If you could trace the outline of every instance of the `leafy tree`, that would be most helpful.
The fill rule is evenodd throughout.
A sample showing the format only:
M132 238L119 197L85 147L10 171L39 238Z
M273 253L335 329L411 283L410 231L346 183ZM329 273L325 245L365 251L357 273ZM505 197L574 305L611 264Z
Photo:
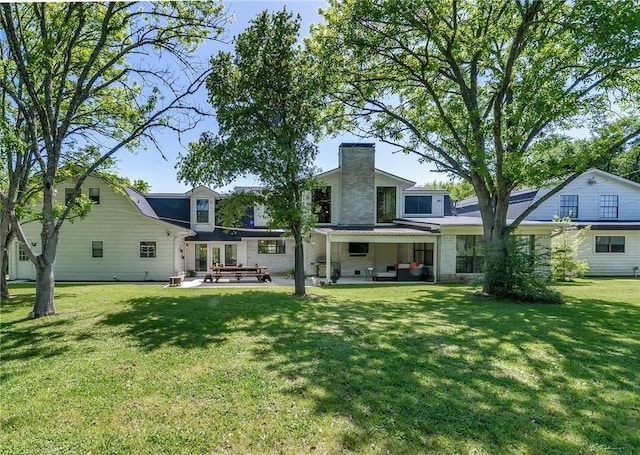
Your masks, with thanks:
M544 198L508 226L506 217L510 193L523 185L536 187L549 180L568 175L565 167L541 166L532 159L532 146L550 134L601 117L619 97L638 101L637 78L640 59L640 9L635 1L555 0L528 0L429 2L410 0L385 1L363 0L329 0L329 8L322 11L325 21L313 29L308 45L330 78L328 88L334 102L328 113L333 129L347 128L364 136L374 136L426 161L435 163L437 168L471 184L478 198L490 263L507 264L508 235ZM505 288L507 270L490 266L484 280L484 291L488 293ZM565 185L584 169L573 167Z
M149 193L151 190L151 185L147 182L143 180L139 179L138 180L134 180L131 186L133 188L139 192L142 193Z
M314 71L298 41L300 19L284 9L272 14L266 11L260 13L246 30L234 39L235 55L223 51L211 59L212 73L207 83L210 101L216 111L219 129L217 134L207 133L202 135L199 142L190 144L189 154L182 157L178 167L180 179L194 184L205 183L224 185L243 175L255 175L264 187L261 191L239 194L225 200L226 224L236 220L248 203L262 205L270 219L270 227L285 229L295 239L295 294L302 297L305 293L303 242L313 223L312 213L305 205L304 196L314 185L312 164L317 154L317 147L307 139L320 129L320 85L316 79Z
M551 253L551 270L553 279L559 281L569 281L574 277L583 277L587 271L589 266L588 261L578 259L578 254L581 246L585 239L586 235L590 229L590 225L580 229L571 225L569 219L563 220L566 225L562 228L561 232L553 238Z
M15 231L12 225L10 214L16 206L21 207L33 199L36 193L30 181L33 156L26 144L25 131L22 120L13 115L14 112L3 93L1 103L2 114L0 118L0 130L2 134L0 138L0 164L2 171L0 175L0 218L0 298L10 298L9 290L7 282L8 266L8 249L15 236Z
M54 314L54 266L60 229L77 205L75 201L86 178L106 164L118 150L139 146L145 138L153 143L153 132L160 127L169 127L179 132L193 126L198 109L188 103L190 96L204 83L208 70L200 68L193 56L197 45L206 39L215 38L223 31L222 5L212 2L154 2L150 3L82 2L55 3L7 3L0 5L0 88L8 121L2 124L2 134L12 133L15 124L24 129L25 148L33 159L26 164L39 186L39 195L42 199L40 251L33 250L19 222L19 202L9 190L24 170L9 166L8 185L0 190L0 200L27 255L36 267L36 295L32 317ZM55 186L61 168L76 169L75 192L69 204L58 211L55 202ZM22 151L8 148L8 163L14 163Z
M533 155L535 162L547 166L562 166L568 170L575 168L578 162L578 167L594 167L626 178L640 183L640 115L636 114L621 117L611 122L603 123L595 127L591 137L577 139L566 136L554 136L547 138L535 146Z
M464 181L451 181L443 182L439 181L435 181L430 183L425 184L425 188L431 189L435 189L446 190L449 194L452 200L457 201L470 198L475 196L473 188L468 182Z

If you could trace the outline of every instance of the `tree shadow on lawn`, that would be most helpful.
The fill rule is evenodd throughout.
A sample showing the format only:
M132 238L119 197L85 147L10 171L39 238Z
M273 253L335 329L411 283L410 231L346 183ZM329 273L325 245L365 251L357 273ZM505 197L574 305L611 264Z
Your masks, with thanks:
M640 318L637 309L628 309L606 302L592 301L586 306L531 306L508 303L491 303L471 297L463 288L452 287L445 290L405 290L409 298L383 297L373 302L353 299L340 303L330 294L313 299L298 299L284 293L251 290L226 294L132 299L127 303L131 308L105 318L103 324L122 327L143 349L154 350L169 345L185 348L203 348L223 343L235 332L268 337L269 341L252 344L254 358L280 377L282 392L303 400L313 400L316 414L330 416L344 428L341 444L345 450L401 453L421 451L484 452L578 453L604 447L615 447L624 452L640 444L640 439L624 440L633 430L629 428L615 436L621 422L637 422L638 370L638 360L629 362L627 356L638 359L638 344L616 336L614 316L635 317L632 321L619 321L627 331L637 329ZM608 388L629 390L629 399L617 400L606 395Z
M136 298L124 303L130 307L120 312L110 314L100 322L105 325L125 327L124 334L134 339L142 349L151 351L168 345L185 349L194 348L204 348L225 342L228 334L240 330L254 330L245 324L245 320L255 322L267 317L275 317L279 320L296 311L304 309L297 299L283 293L264 292L257 290L248 290L243 292L226 292L218 294L207 293L195 296L168 296Z

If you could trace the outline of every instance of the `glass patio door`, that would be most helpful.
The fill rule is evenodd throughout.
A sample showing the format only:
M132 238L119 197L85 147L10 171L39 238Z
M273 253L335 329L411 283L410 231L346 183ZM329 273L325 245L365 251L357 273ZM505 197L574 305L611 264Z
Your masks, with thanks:
M237 245L235 244L225 244L224 250L225 252L225 263L224 261L225 266L236 266L237 264Z
M206 272L208 269L207 258L208 246L205 244L196 244L196 251L195 270L198 272Z
M212 265L221 265L221 251L219 247L212 247L211 250L211 261Z

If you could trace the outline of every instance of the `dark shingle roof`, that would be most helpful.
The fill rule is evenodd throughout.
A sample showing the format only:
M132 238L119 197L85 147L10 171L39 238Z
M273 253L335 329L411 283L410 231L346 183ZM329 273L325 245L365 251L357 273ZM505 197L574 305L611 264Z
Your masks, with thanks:
M195 236L190 236L185 239L187 241L192 241L196 242L201 241L239 241L243 238L276 238L282 236L282 232L278 231L255 230L229 231L225 232L224 230L218 228L211 232L197 232Z
M183 227L190 228L190 211L189 200L185 197L159 197L147 196L147 200L149 204L155 211L159 218L170 223Z
M532 203L537 193L538 189L528 189L516 192L511 194L507 214L507 219L515 219L523 213ZM481 217L477 198L471 198L465 200L459 201L457 205L454 209L454 213L458 215L462 215L474 217Z

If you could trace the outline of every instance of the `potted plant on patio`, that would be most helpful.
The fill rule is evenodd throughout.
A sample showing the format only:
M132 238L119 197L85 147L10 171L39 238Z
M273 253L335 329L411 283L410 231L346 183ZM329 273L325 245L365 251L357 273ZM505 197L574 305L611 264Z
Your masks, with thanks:
M338 280L340 276L340 272L338 268L334 269L330 277L331 278L331 282L335 284Z

